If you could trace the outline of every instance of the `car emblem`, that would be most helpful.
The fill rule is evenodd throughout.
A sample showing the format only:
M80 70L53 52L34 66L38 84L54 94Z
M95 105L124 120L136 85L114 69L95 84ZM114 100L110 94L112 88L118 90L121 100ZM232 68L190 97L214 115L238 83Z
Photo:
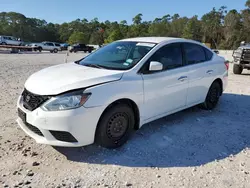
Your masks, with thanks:
M30 101L30 97L31 96L27 95L25 101L28 102Z

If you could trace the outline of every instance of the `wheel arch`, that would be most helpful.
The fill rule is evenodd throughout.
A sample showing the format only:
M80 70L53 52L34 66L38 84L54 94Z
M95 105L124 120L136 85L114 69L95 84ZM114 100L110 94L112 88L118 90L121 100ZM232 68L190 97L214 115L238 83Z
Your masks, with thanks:
M213 83L218 82L220 86L221 90L220 96L221 94L222 96L223 90L223 82L221 78L216 78L212 83L210 87L211 87Z
M111 108L113 108L111 107L117 104L125 104L129 105L132 109L134 113L135 117L135 124L134 129L137 130L139 129L140 125L140 114L138 106L134 101L128 98L123 98L116 100L112 102L112 103L108 105L102 113L98 121L97 127L98 126L101 119L105 112Z

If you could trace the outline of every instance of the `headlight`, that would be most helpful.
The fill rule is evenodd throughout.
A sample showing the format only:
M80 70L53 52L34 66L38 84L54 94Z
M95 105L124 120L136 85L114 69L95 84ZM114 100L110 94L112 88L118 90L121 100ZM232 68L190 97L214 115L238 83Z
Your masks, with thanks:
M80 107L87 101L91 94L89 93L83 93L83 91L76 91L78 92L73 92L65 94L50 98L50 100L43 104L41 108L46 111L59 111L73 109Z

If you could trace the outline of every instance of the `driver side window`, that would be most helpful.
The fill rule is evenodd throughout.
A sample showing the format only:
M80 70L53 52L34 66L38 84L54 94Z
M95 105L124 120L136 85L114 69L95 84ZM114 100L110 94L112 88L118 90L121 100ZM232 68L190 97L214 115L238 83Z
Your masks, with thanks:
M144 69L147 73L149 69L149 65L151 61L155 61L159 62L163 64L163 71L165 70L169 70L183 66L183 61L181 44L180 43L177 43L173 44L169 44L165 46L164 46L154 53L149 59L146 64L146 69Z

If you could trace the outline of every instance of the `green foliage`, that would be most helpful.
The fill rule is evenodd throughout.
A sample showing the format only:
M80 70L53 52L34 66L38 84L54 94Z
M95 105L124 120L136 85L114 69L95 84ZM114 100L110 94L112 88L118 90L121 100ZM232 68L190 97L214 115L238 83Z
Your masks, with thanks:
M211 11L203 15L200 20L196 15L190 18L182 17L178 14L171 15L167 14L155 19L152 21L143 21L143 14L138 14L131 20L132 24L129 25L126 20L122 20L120 23L107 21L100 23L97 17L90 21L84 18L77 19L67 23L58 24L48 23L44 20L33 18L29 18L19 13L13 12L0 12L0 35L11 35L20 38L25 41L30 42L52 41L57 42L64 42L68 41L71 44L79 42L89 44L98 44L109 43L124 38L132 37L155 36L182 37L212 44L212 48L235 49L239 44L242 41L250 42L250 0L247 0L245 4L246 8L240 12L233 10L227 11L225 6L223 6L218 9L213 8Z
M183 35L182 37L184 38L191 39L195 40L200 41L202 40L201 31L201 22L199 21L197 16L195 16L192 18L187 22L185 27L183 31Z
M82 32L77 31L73 33L72 34L69 38L68 41L69 44L82 43L87 43L87 39L84 33Z
M111 43L112 42L123 38L123 36L120 30L118 29L114 30L113 30L105 41L105 43Z

